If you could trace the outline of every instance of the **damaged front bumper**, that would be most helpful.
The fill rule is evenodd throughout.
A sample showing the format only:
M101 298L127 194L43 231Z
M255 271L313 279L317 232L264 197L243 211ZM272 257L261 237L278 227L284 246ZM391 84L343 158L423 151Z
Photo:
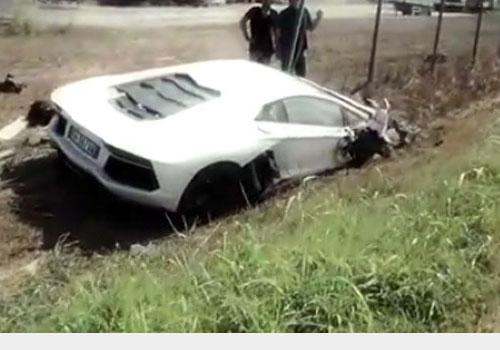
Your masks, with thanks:
M381 108L374 100L368 100L375 108L375 114L365 123L359 127L353 130L352 134L341 142L340 147L341 154L345 157L347 166L355 167L357 168L362 166L376 154L386 158L391 155L391 150L405 146L412 142L419 131L418 128L412 127L406 122L400 119L392 117L389 112L390 108L389 102L385 99L385 108Z

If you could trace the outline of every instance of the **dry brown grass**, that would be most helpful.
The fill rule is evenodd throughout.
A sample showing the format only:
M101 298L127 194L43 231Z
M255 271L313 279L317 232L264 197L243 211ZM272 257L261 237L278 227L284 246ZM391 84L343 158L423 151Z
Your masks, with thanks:
M376 81L374 90L379 97L389 97L396 109L405 111L410 121L424 126L439 118L445 118L456 113L460 109L468 106L471 102L486 98L497 93L500 86L500 57L494 52L483 53L483 54L476 64L472 67L468 56L461 55L448 58L448 62L438 65L434 73L430 72L429 64L416 60L407 64L397 64L389 65L380 71Z

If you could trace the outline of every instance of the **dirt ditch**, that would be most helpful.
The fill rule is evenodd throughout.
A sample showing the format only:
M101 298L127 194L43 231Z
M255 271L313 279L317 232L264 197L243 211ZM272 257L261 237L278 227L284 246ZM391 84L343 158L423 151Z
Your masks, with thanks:
M134 243L146 244L152 240L169 236L173 230L163 212L149 210L123 202L100 189L93 183L70 174L57 163L56 154L48 144L40 141L29 142L29 135L25 134L15 142L0 144L0 151L14 147L17 153L9 164L3 164L0 192L0 275L19 267L28 265L47 249L51 249L62 240L68 243L74 242L87 253L112 251L118 247L126 249ZM5 123L26 113L33 100L46 98L52 89L65 82L93 75L139 69L199 59L226 57L245 57L244 47L238 35L230 27L186 29L167 33L153 32L121 32L77 31L63 35L53 33L36 37L0 38L0 49L12 51L12 56L0 56L0 69L13 73L29 85L20 95L0 96L0 121ZM412 21L413 33L406 27L406 40L401 44L393 40L399 33L399 27L392 23L382 34L381 51L375 93L376 98L388 97L394 108L404 118L419 126L423 131L413 149L431 149L450 150L474 136L474 131L485 126L478 121L469 122L466 130L458 126L454 116L475 101L495 95L499 88L499 63L492 43L497 42L496 31L500 25L487 22L484 42L489 45L476 69L468 73L466 52L467 45L448 51L449 62L439 66L434 76L425 73L423 37L428 37L432 30L421 21ZM363 80L365 68L371 21L359 21L359 26L351 26L348 22L336 21L325 25L313 38L316 45L311 52L311 79L329 85L351 87ZM449 24L443 38L452 44L455 37L449 33L470 23L468 18ZM349 34L350 40L340 40L333 45L330 40L332 33ZM178 218L174 224L183 228L184 222ZM221 34L228 38L224 43L220 43ZM464 30L465 35L472 35L472 31ZM124 57L117 63L116 57Z

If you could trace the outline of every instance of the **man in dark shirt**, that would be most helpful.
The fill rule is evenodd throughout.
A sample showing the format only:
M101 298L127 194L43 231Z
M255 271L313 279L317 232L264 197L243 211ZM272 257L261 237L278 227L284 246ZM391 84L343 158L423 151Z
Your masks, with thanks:
M266 64L270 63L272 56L275 52L275 35L277 16L277 12L271 8L271 0L262 0L262 6L257 6L250 8L240 21L240 27L246 40L249 42L249 51L251 60ZM247 25L250 21L250 35L248 32Z
M293 47L299 19L300 15L300 6L301 0L289 0L289 6L280 13L278 17L278 54L281 61L282 70L286 71L290 68L297 76L305 77L306 73L306 62L305 53L308 48L308 44L307 31L312 31L316 29L322 19L323 13L320 9L314 21L306 7L304 9L303 15L298 34L298 38L295 49ZM294 57L291 57L293 51L295 52Z

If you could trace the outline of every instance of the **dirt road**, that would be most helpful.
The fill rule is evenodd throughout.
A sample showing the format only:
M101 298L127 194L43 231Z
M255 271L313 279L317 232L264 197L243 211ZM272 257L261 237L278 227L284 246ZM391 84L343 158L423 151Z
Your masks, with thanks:
M41 25L60 25L111 27L120 28L124 27L145 28L172 26L219 25L236 23L248 8L249 4L236 4L224 6L203 8L177 7L142 8L134 8L98 7L94 6L64 7L60 8L54 7L31 8L26 12L31 19ZM319 9L323 9L326 19L366 18L373 18L375 11L375 5L364 1L330 0L308 0L308 8L314 13ZM394 19L402 16L395 17L392 5L386 4L383 11L384 17ZM457 17L470 16L466 14L457 14L449 13L445 17ZM282 5L276 5L277 11L285 7Z

